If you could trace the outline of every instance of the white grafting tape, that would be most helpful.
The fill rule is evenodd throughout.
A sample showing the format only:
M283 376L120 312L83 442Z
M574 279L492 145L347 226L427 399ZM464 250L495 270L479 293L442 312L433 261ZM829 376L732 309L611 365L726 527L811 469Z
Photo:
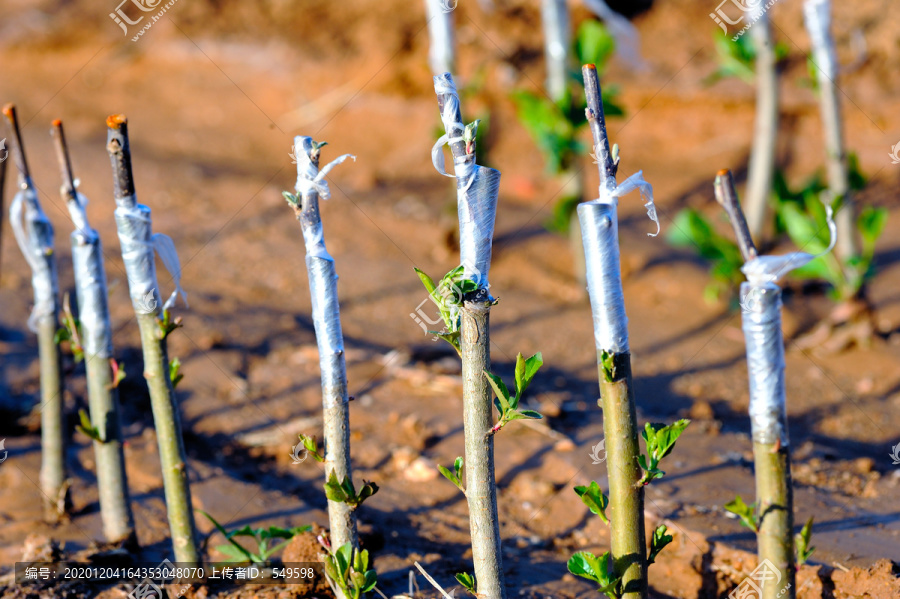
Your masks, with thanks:
M9 210L10 223L16 240L22 253L32 270L32 283L34 294L34 306L27 323L28 329L37 333L37 324L40 319L55 314L58 295L58 278L54 253L54 233L52 225L43 211L33 188L29 186L18 191L11 202Z
M615 354L629 353L628 333L621 279L617 221L617 208L615 202L592 201L580 204L577 209L583 239L586 265L586 276L593 317L596 348Z
M755 284L746 282L741 285L742 326L745 337L750 395L750 414L753 441L760 443L772 444L778 441L785 447L789 442L786 421L786 404L784 374L785 370L784 347L781 323L781 290L773 281Z

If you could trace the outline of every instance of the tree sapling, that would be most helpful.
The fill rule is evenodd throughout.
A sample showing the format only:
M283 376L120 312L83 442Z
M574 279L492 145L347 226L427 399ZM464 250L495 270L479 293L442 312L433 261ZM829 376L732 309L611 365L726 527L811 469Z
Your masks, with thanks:
M178 294L185 295L181 287L181 266L172 240L166 235L152 232L151 208L137 202L133 176L126 116L113 115L107 118L108 132L107 148L112 164L116 208L115 218L133 306L139 326L143 352L144 377L148 385L159 450L169 524L176 561L187 563L199 563L201 559L198 548L179 409L170 373L167 343L167 336L182 324L180 318L172 319L170 310L174 305ZM154 251L158 254L175 282L175 289L166 301L160 305L161 296L156 274Z
M756 481L756 502L748 507L740 497L724 507L741 517L742 522L757 533L759 562L767 560L782 573L779 583L764 586L761 599L792 598L796 595L795 585L796 563L792 533L793 525L793 510L788 431L786 417L784 345L781 322L781 290L776 283L779 278L813 260L816 256L801 252L778 256L762 256L758 254L748 232L729 170L723 170L717 174L715 182L716 199L725 209L731 220L745 263L742 270L749 280L741 285L742 327L745 335L750 392L750 413ZM825 251L830 251L835 241L835 228L830 207L826 207L833 242Z
M596 484L576 490L586 505L606 521L605 508L608 502L613 508L609 522L611 530L611 553L598 558L588 553L577 553L568 564L571 572L595 580L602 592L627 599L643 599L647 597L647 578L648 556L644 528L644 485L664 474L658 467L659 461L669 453L689 421L681 421L669 426L647 424L644 433L647 455L640 454L627 328L619 260L617 198L639 189L650 217L658 225L651 187L639 172L617 186L616 179L619 160L611 151L605 123L598 75L594 64L587 64L582 67L586 100L586 115L592 134L600 178L599 199L578 205L578 213L583 237L588 289L591 301L599 373L604 432L609 468L610 495L608 501ZM662 542L664 531L650 541ZM651 554L654 558L661 547L654 551L651 544Z
M45 519L55 523L65 512L68 501L67 467L65 462L64 409L64 385L60 348L55 339L60 312L57 262L54 247L54 231L51 223L43 211L31 177L24 150L15 107L8 103L3 110L11 137L14 141L13 152L18 169L18 190L9 207L10 223L17 242L32 271L32 285L34 293L34 307L28 321L28 327L38 335L41 398L41 451L42 461L40 477Z
M332 196L325 176L337 165L354 156L346 153L319 169L321 148L327 143L316 142L309 137L296 136L292 153L297 165L296 194L282 192L300 223L306 249L306 262L312 306L312 314L320 360L324 428L326 484L325 491L327 497L331 539L330 546L342 550L346 545L352 553L358 550L359 543L357 529L356 508L378 490L377 485L365 482L358 494L353 484L350 454L349 397L347 387L346 367L337 288L337 277L334 260L326 248L318 200L327 200ZM308 437L300 437L306 449L316 453L315 440ZM329 553L329 559L336 559L337 553ZM347 569L339 569L342 576Z

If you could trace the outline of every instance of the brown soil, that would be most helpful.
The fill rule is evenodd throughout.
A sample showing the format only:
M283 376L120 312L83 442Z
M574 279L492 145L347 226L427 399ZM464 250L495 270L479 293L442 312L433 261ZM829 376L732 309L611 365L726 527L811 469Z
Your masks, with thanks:
M454 573L472 569L463 496L433 470L462 454L460 365L450 349L424 335L410 316L425 297L412 266L438 276L456 265L452 183L434 172L428 156L439 123L427 63L422 2L181 0L135 44L107 17L114 5L34 0L6 6L0 26L3 72L0 100L17 102L33 174L56 232L62 288L71 291L70 222L56 192L59 182L47 128L53 118L63 118L92 222L105 242L116 350L129 376L122 384L127 466L144 562L162 560L170 551L154 430L141 373L139 344L114 228L104 117L115 112L129 115L138 195L153 208L155 229L170 234L179 248L191 309L177 308L187 325L171 336L170 354L181 358L185 378L179 387L195 504L229 526L327 524L321 469L311 460L295 466L289 455L299 433L321 435L319 373L299 227L280 192L293 186L292 135L303 134L329 142L324 159L349 151L359 157L331 173L333 198L322 207L328 246L339 272L350 385L355 479L375 480L382 489L360 509L362 540L374 557L382 590L389 595L405 592L414 560L449 589ZM491 111L487 160L503 173L491 281L500 302L492 314L492 356L496 371L509 378L516 353L544 352L545 365L532 388L533 403L548 416L549 431L512 425L497 438L497 473L506 575L513 597L596 597L589 584L566 573L565 561L574 550L605 551L609 533L570 489L593 479L606 488L606 467L588 456L602 437L590 312L573 276L567 241L542 229L557 191L507 97L515 89L537 89L543 79L538 10L533 2L497 0L490 14L474 2L460 2L457 14L463 84L483 73L485 84L463 100L466 119ZM897 5L887 0L836 3L835 25L842 63L852 62L849 39L860 29L868 42L864 66L841 77L847 142L872 180L857 200L890 209L889 227L877 246L877 275L868 288L878 333L868 346L822 355L793 343L833 310L822 288L789 281L785 295L788 389L797 524L815 515L813 564L800 572L800 598L897 598L900 522L896 505L900 472L888 456L900 430L900 201L900 172L887 155L900 138L900 50L896 43ZM649 571L654 597L723 597L755 564L753 536L721 508L736 495L754 495L745 361L738 313L726 306L703 303L706 268L690 254L645 235L652 230L636 197L620 203L622 263L640 422L695 418L670 459L666 477L648 487L647 522L666 522L677 539ZM753 121L753 90L735 79L704 87L702 81L715 67L710 3L669 0L635 17L650 72L634 75L615 59L603 81L619 84L626 117L610 120L610 135L621 149L623 177L641 169L655 188L664 230L679 209L689 205L717 215L711 183L716 170L728 166L742 182ZM22 558L29 533L57 540L68 555L89 551L102 538L90 442L75 432L69 452L74 510L70 521L54 527L41 523L39 465L36 340L23 326L31 303L29 274L7 227L3 230L0 290L0 434L10 455L0 466L0 573ZM807 41L798 1L775 6L776 36L790 48L782 79L784 104L778 164L796 184L824 163L815 94L805 86ZM125 597L126 587L29 590L7 585L2 597ZM82 368L69 364L68 413L86 405ZM222 590L230 596L289 597L296 587ZM222 540L207 520L200 521L211 548ZM588 190L597 185L592 167L584 170ZM436 596L419 575L420 597Z

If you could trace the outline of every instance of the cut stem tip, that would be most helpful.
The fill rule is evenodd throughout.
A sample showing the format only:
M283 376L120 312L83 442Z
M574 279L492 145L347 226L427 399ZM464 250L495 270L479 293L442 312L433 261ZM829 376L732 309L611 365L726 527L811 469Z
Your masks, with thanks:
M12 121L15 119L15 105L12 103L8 103L3 106L2 111L3 115Z
M127 117L123 114L115 114L107 117L106 122L108 127L112 129L120 129L122 126L127 124Z
M593 63L588 63L582 66L583 69L590 69L596 71L596 65Z

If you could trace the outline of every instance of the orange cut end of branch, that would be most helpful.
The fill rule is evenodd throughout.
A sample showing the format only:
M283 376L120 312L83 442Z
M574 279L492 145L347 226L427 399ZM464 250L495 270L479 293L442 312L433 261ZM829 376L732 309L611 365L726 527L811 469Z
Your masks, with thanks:
M591 63L589 63L584 65L583 64L583 68L590 68L588 69L596 70L596 68L595 64Z
M119 129L123 124L127 124L127 117L123 114L115 114L107 117L106 122L108 127L112 129Z
M15 111L15 107L13 103L8 103L2 107L2 112L6 117L12 118Z
M56 119L52 121L52 126L57 128L62 126L62 122L60 119Z
M717 172L717 177L720 176L726 176L730 174L730 170L728 169L722 169Z

